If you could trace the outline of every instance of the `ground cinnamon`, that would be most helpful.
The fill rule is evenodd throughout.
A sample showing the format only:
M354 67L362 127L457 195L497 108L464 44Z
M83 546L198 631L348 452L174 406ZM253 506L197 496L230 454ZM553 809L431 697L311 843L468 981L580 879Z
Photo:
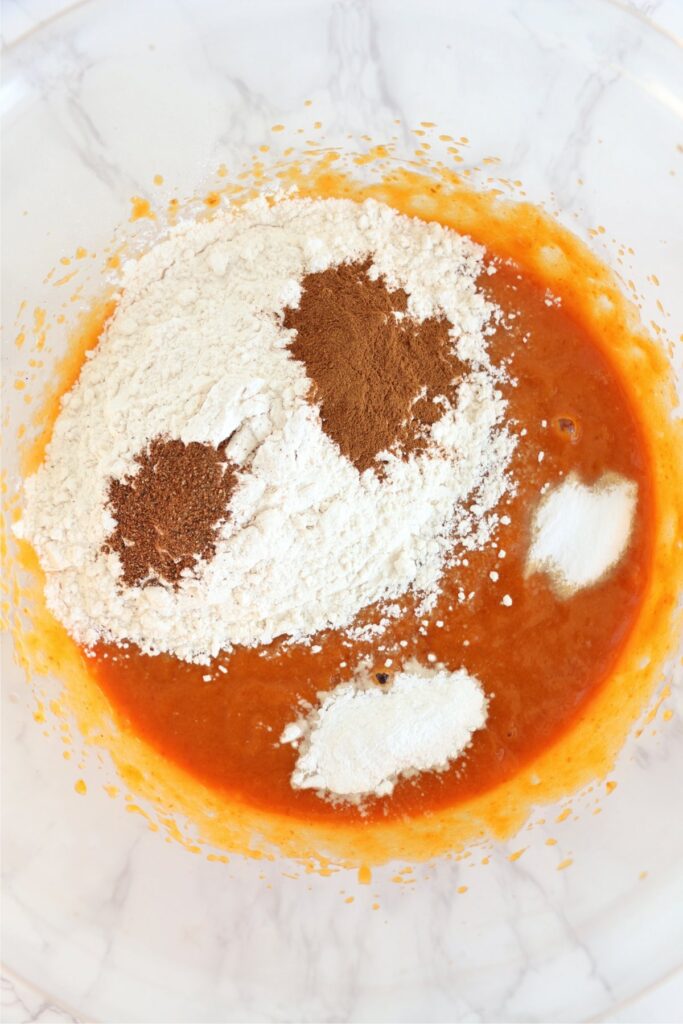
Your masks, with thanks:
M184 571L193 569L200 560L208 560L213 556L219 525L227 519L229 501L235 485L235 467L228 462L223 448L197 442L184 443L180 440L158 437L137 457L138 471L122 480L111 480L109 488L109 507L118 525L106 541L105 550L116 551L121 561L123 582L130 586L165 580L177 586Z
M431 318L419 323L407 314L407 293L401 289L390 290L382 279L369 278L370 261L345 264L303 277L300 307L284 311L284 326L297 331L289 347L294 357L302 361L312 384L312 399L319 405L323 428L360 472L372 468L381 473L380 452L391 451L405 457L424 448L428 442L428 428L444 413L439 398L452 399L463 368L453 352L447 319ZM109 507L117 523L104 548L120 555L123 583L132 586L163 580L177 586L183 573L213 556L219 527L225 519L236 480L234 466L227 461L223 447L158 437L137 457L137 473L109 483Z
M452 400L463 369L452 349L448 319L431 318L419 323L407 315L407 293L402 289L390 290L381 278L373 280L368 276L370 261L348 263L303 277L300 307L285 309L284 326L297 332L290 345L290 352L303 363L313 384L312 399L319 405L323 429L337 443L341 451L361 472L372 467L378 470L377 454L389 450L405 457L426 447L428 427L441 417L444 408L434 400L442 396Z

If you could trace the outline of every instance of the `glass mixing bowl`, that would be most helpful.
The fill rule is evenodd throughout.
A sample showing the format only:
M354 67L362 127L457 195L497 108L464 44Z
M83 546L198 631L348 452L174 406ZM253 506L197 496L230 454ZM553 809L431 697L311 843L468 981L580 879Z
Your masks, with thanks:
M612 777L619 786L596 806L596 791L578 796L558 824L563 805L542 811L547 824L463 858L416 866L394 882L399 864L375 870L368 885L344 870L323 878L287 862L230 857L228 864L191 855L106 794L101 785L111 766L62 758L61 733L34 722L35 703L7 642L3 648L4 955L10 968L88 1018L123 1021L316 1020L535 1020L597 1017L678 968L683 958L683 696L676 680L662 712L629 739ZM428 120L462 142L460 170L489 165L491 176L519 179L529 200L544 204L613 264L623 243L621 274L642 292L643 320L663 325L673 336L683 320L683 195L683 60L675 42L617 4L587 0L551 4L541 0L329 2L325 0L246 0L189 2L91 0L11 46L5 60L2 112L5 144L3 304L5 379L12 383L24 357L9 335L21 301L57 314L66 296L44 277L65 253L100 251L130 212L130 197L150 193L157 173L183 193L207 183L221 163L233 169L262 145L285 146L271 127L282 122L295 139L305 140L319 120L327 142L347 146L366 133L378 141L397 135L400 156L411 157L417 142L409 130ZM9 387L4 403L7 439L26 411L21 392ZM66 320L102 286L94 263ZM66 330L50 334L51 352L37 371L46 381L65 341ZM18 483L17 455L10 444L3 460L10 490ZM448 141L435 137L433 155L447 157ZM85 799L73 789L81 776L90 787Z

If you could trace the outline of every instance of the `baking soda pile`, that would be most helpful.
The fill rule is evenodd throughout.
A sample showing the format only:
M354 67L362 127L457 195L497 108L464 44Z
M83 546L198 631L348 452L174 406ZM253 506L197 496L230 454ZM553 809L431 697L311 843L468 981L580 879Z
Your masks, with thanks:
M488 703L479 681L462 669L453 673L441 668L425 668L413 660L384 687L361 670L353 681L345 682L321 696L321 704L308 715L286 726L280 742L298 747L298 756L292 779L294 788L319 790L337 799L357 800L368 795L386 796L391 794L399 777L412 776L421 771L443 771L469 747L473 733L486 725Z
M584 484L573 473L560 485L552 489L539 504L532 521L532 541L527 558L527 572L541 571L547 573L554 589L560 597L566 597L600 580L622 557L627 547L633 526L637 501L637 485L615 473L604 473L592 487Z
M509 484L506 471L515 443L505 424L506 405L499 388L501 374L489 361L486 341L497 312L476 287L484 252L470 240L438 225L407 218L374 201L261 199L209 222L182 225L141 258L125 265L117 309L73 389L65 396L43 466L27 481L25 514L17 530L35 546L45 573L47 605L78 642L132 641L147 653L168 652L182 659L203 663L233 645L260 646L284 634L292 642L306 642L322 628L350 628L362 608L413 593L428 607L437 595L442 571L455 550L480 548L490 541L497 522L496 507ZM325 430L321 408L304 362L292 355L296 329L285 326L285 310L298 310L305 278L341 264L366 262L368 278L405 292L405 310L387 314L419 323L446 317L451 348L462 369L449 394L430 396L420 449L378 451L376 463L360 471ZM154 488L174 471L168 460L168 443L183 466L183 487L198 479L218 478L228 502L223 518L208 528L188 519L174 538L161 525L143 560L141 547L132 551L143 501L164 505Z

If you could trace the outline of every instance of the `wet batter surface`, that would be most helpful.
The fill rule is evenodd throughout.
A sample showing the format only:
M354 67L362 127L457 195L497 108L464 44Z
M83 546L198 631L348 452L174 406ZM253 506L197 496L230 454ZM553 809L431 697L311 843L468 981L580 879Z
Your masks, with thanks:
M167 656L148 657L133 649L99 646L88 665L125 725L206 784L261 808L308 818L360 820L418 814L459 803L506 780L572 726L609 674L633 624L648 581L653 505L647 452L636 414L599 341L547 295L545 286L511 264L498 263L496 275L483 275L480 285L505 313L505 323L490 341L491 360L507 364L511 381L503 386L513 427L520 437L512 468L518 491L499 510L511 520L498 530L498 548L475 553L444 576L442 598L427 620L407 614L371 643L351 643L341 634L321 634L311 640L321 651L275 643L265 650L241 649L217 659L211 667L192 665ZM414 656L423 663L435 660L454 670L463 667L479 678L490 700L487 727L476 733L470 750L449 771L400 780L391 797L368 801L362 811L352 805L333 806L310 791L294 791L289 782L297 751L278 743L283 727L299 715L300 703L348 678L363 657L369 657L376 672L390 673ZM638 484L638 508L628 550L616 568L599 583L563 600L555 595L545 574L525 577L531 518L544 484L557 485L572 471L589 485L607 471L621 474Z

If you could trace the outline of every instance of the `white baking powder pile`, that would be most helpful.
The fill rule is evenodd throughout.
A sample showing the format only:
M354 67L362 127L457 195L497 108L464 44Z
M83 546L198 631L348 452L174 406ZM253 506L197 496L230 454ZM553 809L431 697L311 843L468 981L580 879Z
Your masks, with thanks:
M532 525L532 540L527 559L527 572L541 571L547 573L558 596L565 597L597 582L620 561L627 548L632 529L637 500L637 484L614 473L606 473L592 486L584 485L573 472L562 484L552 490L543 498L534 515Z
M478 548L490 541L497 522L496 507L509 484L506 471L515 443L505 424L506 404L500 390L501 373L490 365L486 341L496 311L476 287L484 250L453 231L402 215L375 201L272 199L229 210L209 222L182 224L141 258L125 265L117 309L73 389L65 396L43 466L26 482L25 509L17 531L34 545L45 573L47 606L80 643L133 641L148 653L166 652L200 664L235 644L262 645L283 634L300 643L320 629L350 627L361 608L413 592L428 599L437 593L440 576L454 546ZM406 460L387 452L383 479L369 469L361 475L323 431L318 409L307 399L310 383L303 365L286 349L294 334L282 326L282 308L298 305L304 275L370 256L372 273L408 293L408 313L418 320L441 314L449 319L455 352L467 367L453 407L444 397L442 418L431 427L431 448ZM226 522L221 526L214 556L187 573L178 586L123 586L118 554L101 550L116 524L107 505L110 480L136 473L135 456L158 436L217 445L231 437L225 453L240 471Z
M291 778L293 788L314 789L324 797L358 801L369 796L391 795L398 778L426 771L443 771L467 749L475 731L484 727L487 718L488 702L479 681L462 669L451 673L443 668L426 668L412 660L384 686L372 681L372 676L343 683L320 696L320 702L307 716L287 725L280 739L280 743L290 743L298 747L298 756Z

